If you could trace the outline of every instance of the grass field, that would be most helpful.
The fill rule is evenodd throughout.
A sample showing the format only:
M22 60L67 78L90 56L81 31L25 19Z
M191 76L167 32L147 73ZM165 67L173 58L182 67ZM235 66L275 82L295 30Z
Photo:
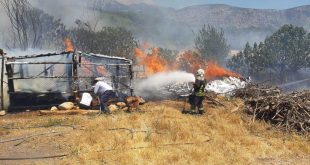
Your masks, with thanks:
M0 159L4 157L8 158L46 156L68 154L64 157L51 159L21 160L0 160L0 164L220 164L308 164L310 160L310 145L309 136L302 136L291 133L286 133L276 130L266 123L258 121L252 122L252 118L242 113L243 103L239 100L221 100L226 107L206 105L206 114L199 116L180 114L183 104L179 101L172 101L150 102L140 107L143 112L130 113L119 113L111 115L89 116L38 116L37 112L24 113L8 115L0 118L0 142L5 140L20 137L27 137L23 139L1 143Z

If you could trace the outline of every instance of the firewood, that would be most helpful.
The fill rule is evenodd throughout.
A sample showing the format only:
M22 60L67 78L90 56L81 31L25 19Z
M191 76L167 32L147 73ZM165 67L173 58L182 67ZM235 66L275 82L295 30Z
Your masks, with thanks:
M69 110L55 111L45 110L41 110L38 112L42 115L86 115L95 114L99 113L99 110Z
M310 98L310 91L295 92L287 94L288 93L283 93L276 87L265 86L263 85L251 84L246 87L235 92L235 96L244 99L245 103L245 107L244 111L249 114L253 116L253 120L258 119L267 121L279 128L289 131L293 130L297 131L301 133L306 133L310 132L310 107L308 106Z

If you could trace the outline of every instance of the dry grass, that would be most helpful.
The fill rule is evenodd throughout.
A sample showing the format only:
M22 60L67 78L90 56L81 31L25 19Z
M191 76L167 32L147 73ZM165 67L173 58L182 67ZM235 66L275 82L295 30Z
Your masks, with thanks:
M141 107L145 113L121 113L108 116L104 115L98 117L94 116L54 116L50 117L44 116L37 117L35 113L26 115L24 114L8 116L0 119L0 125L25 126L46 125L48 128L14 130L0 129L0 133L1 137L14 137L37 131L45 131L49 129L67 131L60 136L47 137L51 141L53 141L62 149L57 152L67 152L71 155L64 159L60 159L57 164L101 164L105 163L110 164L307 164L310 159L310 146L309 137L303 137L292 134L283 133L269 128L268 124L256 121L253 124L250 119L239 111L231 113L238 105L241 109L242 103L240 100L226 100L222 100L228 108L207 106L207 114L200 116L186 115L179 113L184 103L175 101L150 102ZM46 137L31 139L33 140L20 146L20 148L33 145L32 143L46 143ZM77 129L64 128L56 127L59 125L76 125ZM46 164L46 162L36 162L38 163Z

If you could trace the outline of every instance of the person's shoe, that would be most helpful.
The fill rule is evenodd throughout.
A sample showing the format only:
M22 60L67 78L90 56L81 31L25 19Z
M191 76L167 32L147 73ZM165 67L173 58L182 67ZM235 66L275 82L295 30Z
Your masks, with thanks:
M198 111L199 114L204 114L205 112L203 108L199 108Z
M190 109L190 113L192 114L196 112L195 109Z

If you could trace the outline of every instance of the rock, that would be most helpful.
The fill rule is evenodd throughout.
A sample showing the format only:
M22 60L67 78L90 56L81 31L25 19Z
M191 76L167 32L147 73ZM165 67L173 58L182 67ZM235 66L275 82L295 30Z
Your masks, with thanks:
M54 106L49 110L53 111L57 111L59 109L55 106Z
M74 103L70 102L65 102L61 104L58 106L59 111L60 110L72 110L74 107Z
M133 108L137 108L139 105L139 101L137 100L135 101L134 101L130 103L128 103L128 106Z
M0 111L0 116L2 116L6 115L6 111Z
M140 96L137 96L137 97L139 101L139 105L143 105L146 101Z
M126 103L129 104L138 100L137 99L135 96L129 96L125 98Z
M126 106L126 103L122 102L119 102L115 104L120 108L122 108Z
M116 111L119 110L118 106L114 104L112 104L108 106L108 108L111 114L112 113Z
M133 105L137 106L145 103L145 101L142 97L138 96L129 96L125 98L126 103L129 105Z

